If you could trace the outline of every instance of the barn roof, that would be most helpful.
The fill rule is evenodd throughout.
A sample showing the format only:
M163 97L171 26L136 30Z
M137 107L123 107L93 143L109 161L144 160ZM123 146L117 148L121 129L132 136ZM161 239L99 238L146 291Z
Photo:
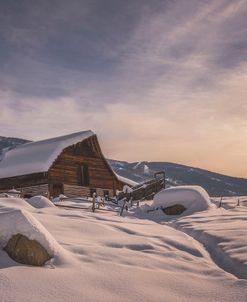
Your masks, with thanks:
M4 157L0 163L0 178L10 177L24 175L41 172L46 172L54 161L63 150L64 148L82 141L96 134L89 130L67 135L44 140L24 144L17 147L5 153Z

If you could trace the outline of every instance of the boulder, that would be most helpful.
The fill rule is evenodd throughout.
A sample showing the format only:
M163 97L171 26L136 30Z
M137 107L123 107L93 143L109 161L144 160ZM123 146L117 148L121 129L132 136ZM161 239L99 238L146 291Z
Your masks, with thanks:
M179 215L183 213L186 209L183 205L180 204L176 204L165 208L162 208L163 212L168 215Z
M24 264L36 266L42 266L46 263L45 262L51 259L50 255L47 253L46 249L42 246L41 246L39 242L35 240L31 240L25 236L21 234L16 234L11 237L8 242L4 249L8 254L11 258L17 262Z

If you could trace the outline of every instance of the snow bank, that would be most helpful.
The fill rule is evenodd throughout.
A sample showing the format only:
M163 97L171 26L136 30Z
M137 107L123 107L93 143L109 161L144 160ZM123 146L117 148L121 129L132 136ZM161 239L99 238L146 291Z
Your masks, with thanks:
M178 204L182 205L187 209L185 212L186 214L201 211L207 210L211 207L214 207L210 200L210 198L208 194L202 187L198 186L177 186L179 187L174 187L162 190L154 196L153 205L155 207L163 207L163 208Z
M6 193L0 193L0 198L7 198L12 197L12 196Z
M238 206L233 209L226 210L222 208L216 208L210 212L203 212L194 214L189 216L179 217L178 219L171 222L172 226L181 230L194 238L204 245L209 252L213 260L221 267L225 270L233 274L239 278L247 279L247 222L246 224L247 216L247 208L244 206ZM236 203L238 198L235 198L235 205Z
M19 233L26 236L31 240L35 240L39 242L46 250L51 257L53 257L58 254L59 246L56 241L38 220L32 216L32 214L24 210L12 208L13 209L5 209L0 212L0 245L2 248L5 247L10 238L14 235Z
M21 198L17 198L13 197L9 196L11 197L0 198L0 210L2 210L4 208L15 208L24 209L30 211L34 210L34 208L28 203L23 199Z
M54 203L62 201L65 199L69 198L68 197L62 194L59 195L59 196L52 199L53 204Z
M55 205L47 198L43 196L35 196L33 197L28 199L27 202L32 206L36 208L42 208L55 207Z

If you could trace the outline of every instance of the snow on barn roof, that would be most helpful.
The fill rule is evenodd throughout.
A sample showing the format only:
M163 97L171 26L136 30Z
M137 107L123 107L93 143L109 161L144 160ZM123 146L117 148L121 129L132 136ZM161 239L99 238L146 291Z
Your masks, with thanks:
M0 163L0 178L10 177L24 175L41 172L46 172L54 161L63 150L65 148L71 145L75 144L88 138L94 135L93 131L87 130L89 131L83 131L67 135L44 140L24 144L17 147L5 153L4 157Z

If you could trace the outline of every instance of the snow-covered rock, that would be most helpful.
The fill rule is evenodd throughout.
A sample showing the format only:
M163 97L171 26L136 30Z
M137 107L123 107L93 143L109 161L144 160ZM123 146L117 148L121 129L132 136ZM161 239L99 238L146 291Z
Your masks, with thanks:
M54 257L58 253L59 245L49 232L45 228L31 213L22 209L10 208L8 209L1 209L0 214L0 247L3 248L6 246L11 237L17 234L21 234L25 236L31 240L35 240L49 253L50 257Z
M186 209L185 213L188 214L195 212L207 210L214 206L211 202L208 194L202 187L198 186L177 186L179 187L174 187L163 190L159 192L154 196L153 205L155 207L160 207L164 208L169 207L176 205L183 205Z
M36 208L42 208L55 207L55 205L47 198L43 196L34 196L34 197L27 199L27 202L31 205Z

